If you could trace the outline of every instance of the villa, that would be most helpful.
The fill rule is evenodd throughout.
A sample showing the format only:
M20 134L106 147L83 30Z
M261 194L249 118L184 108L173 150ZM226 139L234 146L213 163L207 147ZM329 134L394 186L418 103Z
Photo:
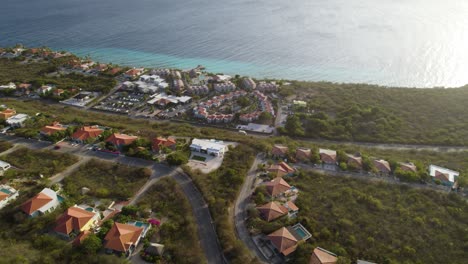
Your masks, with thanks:
M76 131L71 137L73 140L79 143L84 143L89 140L97 138L98 136L102 134L103 130L96 126L84 126Z
M2 111L0 111L0 119L6 120L11 117L15 115L16 113L16 111L12 109L6 109Z
M145 233L149 229L144 227L139 227L135 225L128 224L124 224L115 222L114 224L107 234L104 239L104 247L108 252L113 253L119 253L124 254L128 256L133 252L139 243L142 237L144 237Z
M23 127L25 122L29 117L28 115L24 114L17 114L13 116L12 116L6 120L6 124L12 127L17 127L15 128Z
M388 161L382 160L374 160L373 163L377 170L382 174L389 175L387 174L391 173L391 167Z
M295 172L295 169L289 166L287 163L283 162L279 162L278 164L273 164L266 170L270 173L276 177L290 176L291 175Z
M274 145L271 151L272 156L276 158L285 158L289 151L287 146L281 145Z
M247 90L254 90L256 87L256 83L250 78L246 78L242 79L242 87Z
M274 83L261 82L257 85L256 89L262 92L276 92L278 89L278 85Z
M0 185L0 209L4 208L7 205L18 197L19 193L20 192L11 187L7 185Z
M228 81L224 83L218 83L214 84L214 90L219 93L224 93L234 91L236 88L235 84L234 84L230 81Z
M430 165L429 168L429 175L434 178L432 179L435 180L439 180L443 183L441 184L452 187L456 182L459 175L459 172L455 171L445 168L434 165Z
M187 88L187 92L188 94L197 95L204 95L209 93L209 89L207 85L202 85L198 86L190 86Z
M297 224L293 226L283 227L275 231L267 236L267 237L276 250L284 256L288 256L296 250L299 242L301 241L305 241L312 237L309 231L307 231L301 224Z
M307 148L297 148L296 151L296 159L300 161L309 161L311 157L311 149Z
M288 212L288 210L289 209L277 202L269 202L269 203L256 207L259 212L261 217L265 220L269 222L286 215Z
M417 168L416 165L411 162L406 162L404 163L399 163L400 167L400 169L404 171L417 172Z
M0 176L2 176L4 172L11 168L11 165L8 163L0 160Z
M129 70L124 73L124 77L132 79L133 78L135 78L143 74L143 73L145 69L143 68L134 68Z
M34 217L48 213L53 211L60 205L60 201L61 197L57 195L57 193L51 189L45 187L39 194L27 201L21 205L21 210L26 213L30 217Z
M118 148L129 145L139 138L136 136L130 136L130 135L114 133L109 137L106 140L106 142L108 142L115 146L117 148Z
M359 170L363 169L362 168L362 157L358 155L349 155L348 153L347 157L348 157L347 163L348 167L353 168Z
M319 153L321 161L325 164L336 165L337 163L337 152L333 150L325 149L319 149Z
M37 93L43 95L51 91L52 91L53 87L49 85L45 85L41 86L39 89L38 87Z
M61 131L65 131L66 129L67 128L63 126L58 122L52 122L54 123L50 126L46 126L44 127L40 130L40 134L46 136L51 136L51 135Z
M0 85L0 90L7 89L16 89L16 85L12 82L11 82L6 85Z
M170 137L169 138L157 137L158 138L154 138L152 142L152 150L157 153L159 153L160 152L162 148L168 148L174 150L176 147L176 141L174 138Z
M283 178L279 177L270 181L265 184L268 194L272 197L277 197L285 193L291 189L291 187Z
M331 252L326 250L319 247L316 247L313 252L310 259L309 264L336 264L338 260L337 255Z
M55 232L61 236L68 238L70 238L72 234L77 235L82 232L87 231L96 226L96 225L100 219L100 215L99 212L95 212L92 208L84 209L75 205L75 206L68 208L66 212L61 215L56 222L56 226L54 229Z
M227 149L226 145L219 141L198 139L194 138L191 145L190 144L190 149L191 151L203 153L214 156L223 156Z

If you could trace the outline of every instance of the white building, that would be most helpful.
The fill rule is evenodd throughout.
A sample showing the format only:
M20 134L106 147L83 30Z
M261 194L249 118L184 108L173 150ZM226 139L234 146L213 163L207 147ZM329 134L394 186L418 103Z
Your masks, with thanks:
M226 146L222 141L218 141L211 139L212 140L198 139L194 138L191 145L190 146L191 151L203 153L214 156L222 156L227 151L227 147Z
M8 125L12 127L21 127L23 126L25 121L29 118L29 116L25 114L17 114L11 117L6 120L7 125Z
M33 217L51 212L55 210L60 204L59 197L56 192L48 188L44 188L39 194L24 203L21 207L22 211L29 215L31 217Z
M11 165L8 163L0 160L0 175L1 177L4 173L6 171L11 168Z
M6 85L0 85L0 88L1 90L6 89L16 89L16 85L13 83L11 82Z
M459 175L459 172L455 171L449 169L434 165L430 165L429 168L429 175L435 179L439 179L443 184L452 186L456 181Z
M0 209L4 208L6 205L17 198L20 192L11 187L7 185L0 185Z

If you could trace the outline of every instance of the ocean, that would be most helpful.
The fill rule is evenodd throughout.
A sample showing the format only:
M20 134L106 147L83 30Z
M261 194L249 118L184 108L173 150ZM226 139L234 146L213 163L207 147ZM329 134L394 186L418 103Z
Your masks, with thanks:
M377 84L389 86L416 87L432 87L436 86L455 87L468 84L468 1L456 0L242 0L235 1L217 0L3 0L0 9L0 46L9 46L19 43L29 46L47 46L60 50L68 50L82 56L89 56L98 61L111 62L132 66L190 68L200 64L206 66L208 71L252 76L256 78L268 78Z

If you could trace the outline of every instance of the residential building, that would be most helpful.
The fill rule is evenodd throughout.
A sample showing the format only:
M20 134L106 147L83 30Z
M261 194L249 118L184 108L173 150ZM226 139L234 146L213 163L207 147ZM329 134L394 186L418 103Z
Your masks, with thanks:
M16 85L12 82L11 82L6 85L0 85L0 90L12 89L16 89L17 88Z
M54 229L55 232L60 235L66 237L70 237L71 234L77 235L84 231L87 231L94 227L100 219L100 213L92 210L86 210L75 205L75 206L68 208L66 212L61 215L56 222L56 226Z
M185 88L184 82L180 79L174 79L173 82L173 91L178 92L180 92L184 90Z
M349 155L348 153L347 157L348 157L347 163L348 167L356 169L362 169L362 157L359 155Z
M271 151L272 156L276 158L285 158L287 156L288 152L289 151L287 146L277 144L275 145L274 145Z
M154 69L149 72L152 74L157 75L163 77L163 78L169 76L171 72L169 69Z
M158 153L160 152L162 148L168 148L174 150L175 150L176 146L176 141L174 138L170 137L169 138L157 137L158 138L154 138L152 142L152 149L153 151Z
M275 231L267 236L267 237L278 252L285 256L289 255L295 251L299 242L308 240L312 236L309 231L304 228L301 224L297 224L293 226L283 227Z
M187 93L193 95L204 95L208 94L210 90L209 89L207 85L200 85L196 86L189 86L187 89Z
M316 247L313 252L310 259L309 264L336 264L338 260L337 255L331 252L326 250L319 247Z
M226 145L221 141L210 140L198 139L194 138L191 145L190 146L191 151L203 153L214 156L223 156L227 149Z
M78 236L73 240L72 245L72 246L77 247L81 245L82 243L92 232L88 230L86 230L78 234Z
M2 111L0 111L0 119L6 120L11 117L15 115L16 113L17 112L13 109L6 109Z
M417 168L415 164L411 162L401 162L400 164L399 162L400 168L400 169L404 171L417 172Z
M379 173L387 175L390 173L391 173L391 168L389 162L384 160L374 160L373 163L376 168L379 172Z
M301 161L309 161L311 157L311 149L307 148L301 148L301 147L296 149L296 160Z
M52 91L53 87L48 85L44 85L42 86L37 89L37 93L43 95L51 91Z
M143 68L134 68L129 70L124 73L124 77L129 78L131 79L136 78L141 75L142 75L145 69Z
M297 214L299 210L299 207L292 201L287 201L284 205L288 210L288 216L291 217L295 217Z
M56 96L62 96L60 95L64 94L65 91L62 89L56 89L53 91L53 95Z
M429 168L429 175L435 180L439 180L443 183L441 184L452 187L456 182L458 177L459 177L459 172L455 171L449 169L434 165L430 165Z
M266 170L274 176L277 177L289 176L293 174L296 171L286 163L284 162L280 162L276 164L273 164Z
M326 164L330 164L335 165L337 164L337 155L336 151L327 149L319 149L319 153L321 161Z
M144 228L133 226L135 225L124 224L116 222L112 227L107 234L104 239L104 248L110 252L122 253L128 256L134 251L141 239Z
M20 94L25 95L29 94L32 88L32 84L26 83L21 83L21 84L17 86L17 92Z
M259 212L261 217L265 220L269 222L286 215L288 212L288 210L289 209L277 202L269 202L269 203L256 207Z
M19 127L23 127L25 122L29 117L28 115L24 114L17 114L13 116L12 116L6 120L6 124L12 127L19 128Z
M97 126L85 126L80 128L71 136L72 140L73 140L80 143L84 143L88 141L96 138L100 135L102 134L103 130L101 129Z
M129 145L133 142L139 138L136 136L130 136L130 135L114 133L109 137L106 140L106 142L108 142L112 144L117 148L123 147L124 146Z
M256 83L250 78L244 78L242 81L242 87L247 90L254 90L256 87Z
M273 83L261 82L257 85L256 90L263 92L276 92L278 89L278 85L275 83Z
M277 197L285 193L291 189L291 187L283 178L279 177L270 181L265 184L268 194L272 197Z
M21 205L21 210L26 213L30 217L34 217L48 213L54 211L60 204L59 197L56 192L48 188L44 188L39 194L27 201Z
M214 90L219 93L224 93L234 91L236 88L235 84L229 81L227 81L223 83L215 83L214 86Z
M2 176L4 172L11 168L11 165L8 163L0 160L0 176Z
M145 249L145 253L154 256L162 256L164 252L164 245L157 243L150 243L148 247Z
M4 208L7 205L18 197L19 193L17 190L7 185L0 185L0 209Z
M51 136L51 135L61 131L65 131L66 129L67 128L63 126L58 122L54 122L52 125L43 127L40 131L40 134L46 136Z

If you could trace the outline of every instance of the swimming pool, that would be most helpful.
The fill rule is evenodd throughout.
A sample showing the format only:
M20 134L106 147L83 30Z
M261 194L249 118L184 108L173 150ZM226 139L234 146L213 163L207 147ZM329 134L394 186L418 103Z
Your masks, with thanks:
M92 212L95 210L91 207L89 207L84 210L91 212Z
M10 190L3 188L1 189L0 190L0 191L7 194L11 194L12 192Z
M300 223L293 226L293 229L300 238L305 241L312 237L312 236Z
M58 195L57 194L57 198L60 203L64 201L65 200L62 196Z

